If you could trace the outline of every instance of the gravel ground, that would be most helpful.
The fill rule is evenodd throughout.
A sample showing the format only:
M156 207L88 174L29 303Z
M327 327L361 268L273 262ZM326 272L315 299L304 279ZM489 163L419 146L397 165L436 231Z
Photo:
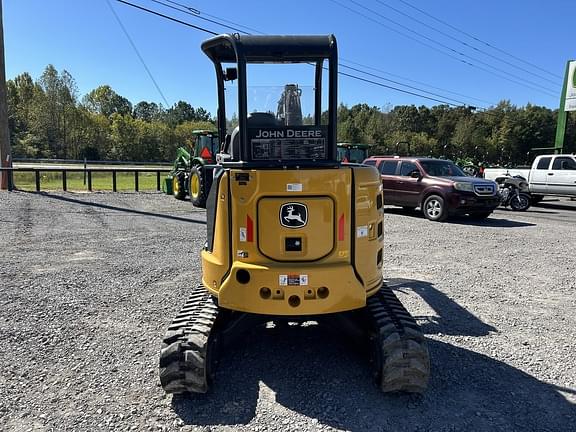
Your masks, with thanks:
M317 430L392 431L572 431L576 430L576 296L574 240L576 236L576 209L552 203L523 214L499 211L487 221L470 223L465 219L443 224L428 222L417 214L387 208L385 235L385 277L422 326L430 341L432 376L429 390L424 396L382 395L373 383L365 356L324 328L256 329L221 359L212 393L183 400L164 395L157 376L159 339L200 276L198 253L205 240L205 213L161 194L38 194L15 192L0 194L0 340L0 429L10 431L45 430L90 430L313 431Z

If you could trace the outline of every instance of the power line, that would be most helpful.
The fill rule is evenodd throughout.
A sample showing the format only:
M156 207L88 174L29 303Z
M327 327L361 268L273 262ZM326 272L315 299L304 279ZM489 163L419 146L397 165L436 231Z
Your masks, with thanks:
M438 102L447 104L453 106L460 106L444 100L433 98L427 96L390 86L363 78L350 74L339 71L339 74L376 85L387 88L397 91L431 100ZM156 12L146 8L140 7L129 2L122 0L115 0L117 1L137 8L152 14L184 24L195 28L197 27L190 24ZM201 28L203 31L217 35L216 33L204 28ZM341 66L348 67L343 65Z
M204 15L222 22L246 29L254 33L261 34L263 35L264 33L250 27L237 23L212 15L198 9L188 6L182 4L172 0L166 0L167 2L178 5L187 9L191 12L197 15Z
M340 71L338 73L344 76L381 87L390 89L399 92L430 100L451 106L458 107L467 106L465 105L458 105L446 100L451 98L439 99L420 94L415 92L409 91L361 77ZM117 1L137 8L145 12L150 13L180 24L193 28L198 29L211 34L216 35L217 33L205 28L197 26L191 24L143 7L138 6L124 0L115 0ZM340 65L344 67L349 67L345 65ZM386 78L378 77L382 80ZM400 85L407 86L402 84Z
M451 106L458 107L462 107L462 105L458 105L447 101L434 98L426 96L413 92L401 89L374 81L354 75L339 71L338 73L341 75L361 81L382 87L390 89L415 96L434 101Z
M534 87L499 74L492 71L471 63L463 58L459 58L438 48L412 36L402 32L392 27L386 25L386 24L347 6L335 0L329 0L332 2L340 6L381 26L399 34L405 37L451 58L470 66L486 72L503 79L534 90L555 98L557 96L540 88ZM455 50L449 48L452 51L459 53Z
M421 85L444 92L451 94L491 105L497 105L493 102L491 102L484 99L474 97L442 88L430 85L430 84L415 80L411 79L376 68L347 59L339 57L341 61L348 63L367 69L381 73L404 80L410 82Z
M382 22L349 7L335 0L329 0L334 3L381 26L401 35L451 58L475 68L483 71L500 78L545 94L556 99L556 95L552 90L543 88L538 84L534 82L535 86L530 85L525 82L515 80L506 75L502 75L478 65L470 62L462 58L457 57L423 41L387 25ZM468 57L466 55L435 41L430 38L423 36L425 39L429 39L438 44L457 54ZM365 9L371 10L361 5L358 5ZM418 34L419 33L410 29L411 32ZM478 62L486 64L485 62L480 61ZM492 66L495 69L502 70ZM384 17L385 19L389 20L388 18ZM401 25L399 26L406 27Z
M199 15L202 14L210 16L216 20L225 21L223 18L208 14L190 6L171 0L165 0L165 1L178 6L179 8L167 5L166 6L179 11L186 13L195 17L200 18ZM423 85L460 96L493 105L496 105L494 103L480 99L432 86L425 83L419 82L403 77L396 75L396 77ZM415 88L409 85L403 83L399 83L380 76L378 78L410 88L416 89L432 95L438 95L429 91ZM378 69L374 68L350 61L347 62L349 63L393 76L394 74L387 73ZM257 30L240 24L226 21L240 27L242 27L253 31L260 34L265 34ZM149 0L157 3L166 4L158 0ZM455 100L447 96L439 96L451 100ZM241 33L250 34L245 31L234 29L240 31ZM221 25L221 22L216 21L216 24ZM346 65L340 64L340 66L346 67ZM360 72L363 73L372 74L362 71Z
M428 28L467 47L501 62L539 78L552 84L558 85L558 81L553 81L548 78L501 58L474 46L435 27L424 22L380 0L374 0L379 4Z
M344 8L377 24L383 27L399 34L407 38L423 45L431 49L441 53L452 58L456 59L456 60L469 65L472 66L472 64L463 59L457 58L446 52L434 46L420 40L414 37L404 33L379 21L345 5L341 3L336 0L329 0L343 8ZM458 52L452 49L451 50L457 53Z
M218 35L218 33L189 23L160 13L143 7L129 2L124 0L116 0L116 1L127 5L154 15L159 16L166 19L186 26L192 28L214 35Z
M554 91L534 82L518 76L476 58L472 57L438 41L412 29L385 16L376 11L365 6L354 0L348 0L352 3L361 8L366 10L372 14L377 16L420 37L457 54L463 57L468 58L493 69L508 75L500 75L490 70L477 65L434 47L434 49L452 58L465 63L476 68L492 74L501 78L524 86L528 83L532 84L531 88L546 94L552 97L556 98ZM430 48L430 45L406 34L394 28L388 26L378 20L368 16L335 0L329 0L332 2L363 17L395 32L409 38ZM512 80L509 76L522 80L523 82Z
M462 105L466 105L466 103L458 100L454 99L425 90L415 87L407 85L397 81L391 80L375 74L368 72L349 66L343 64L339 64L339 66L376 78L399 85L432 95L433 96L442 97L446 99L451 101L456 102Z
M557 78L562 79L562 77L554 73L548 71L534 64L524 60L497 47L483 40L440 19L415 6L404 0L397 0L409 7L416 10L421 13L446 26L454 30L467 36L472 39L489 47L521 62L546 73Z
M117 21L124 33L143 66L158 92L164 101L167 107L170 105L167 100L154 77L151 72L136 46L134 42L122 22L120 18L112 6L109 0L105 0Z
M195 17L221 26L237 32L244 32L236 27L228 26L230 25L223 24L214 20L200 16L200 12L195 9L174 1L166 0L169 2L167 3L159 0L149 0L154 3L159 4L177 11L194 16ZM168 3L172 3L178 6L174 6Z

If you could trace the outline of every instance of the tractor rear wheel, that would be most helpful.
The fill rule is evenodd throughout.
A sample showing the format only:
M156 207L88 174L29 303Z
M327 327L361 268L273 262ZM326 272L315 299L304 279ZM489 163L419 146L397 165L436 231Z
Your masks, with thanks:
M205 182L203 177L202 168L199 166L192 166L189 179L189 189L190 199L193 205L200 208L206 208L206 187Z
M180 200L184 199L186 194L185 190L184 181L184 173L180 172L178 172L174 174L172 181L172 187L173 195L176 199Z

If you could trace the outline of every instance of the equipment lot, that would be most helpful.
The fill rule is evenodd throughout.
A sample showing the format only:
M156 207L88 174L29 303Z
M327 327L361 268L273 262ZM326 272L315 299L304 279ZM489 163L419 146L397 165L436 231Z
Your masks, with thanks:
M382 395L373 383L366 358L354 346L339 339L338 334L317 326L281 329L256 329L222 357L211 394L173 400L159 388L157 365L160 337L200 276L198 252L205 242L205 212L166 194L39 194L17 192L0 194L0 337L4 344L0 354L0 425L2 430L297 430L433 430L527 430L576 431L576 248L576 201L548 200L524 213L498 210L487 221L475 222L464 218L446 223L431 223L418 214L386 207L384 275L411 313L416 316L429 339L432 364L430 388L424 396Z

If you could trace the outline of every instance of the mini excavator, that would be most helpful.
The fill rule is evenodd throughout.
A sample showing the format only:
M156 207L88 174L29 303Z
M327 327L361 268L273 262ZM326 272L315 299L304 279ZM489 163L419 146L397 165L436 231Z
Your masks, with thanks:
M343 318L361 332L370 351L378 386L385 392L423 392L427 386L430 368L427 344L420 328L383 279L383 254L384 218L382 185L378 171L374 167L339 162L337 154L337 44L334 36L261 36L226 34L213 37L202 44L202 49L215 66L218 97L218 135L221 141L216 164L203 167L210 186L207 198L207 241L201 253L202 281L194 287L180 312L169 326L160 353L160 382L167 393L206 393L212 382L215 361L229 340L240 338L240 330L272 322L324 321L336 317ZM309 72L312 85L308 93L303 85L283 83L299 81L296 75L278 85L275 97L257 98L248 86L248 72L259 66L266 66L266 79L276 78L274 67L300 65L300 72ZM305 125L297 114L302 93L302 107L311 110ZM238 93L227 107L228 92ZM304 100L306 95L311 101L307 106Z

